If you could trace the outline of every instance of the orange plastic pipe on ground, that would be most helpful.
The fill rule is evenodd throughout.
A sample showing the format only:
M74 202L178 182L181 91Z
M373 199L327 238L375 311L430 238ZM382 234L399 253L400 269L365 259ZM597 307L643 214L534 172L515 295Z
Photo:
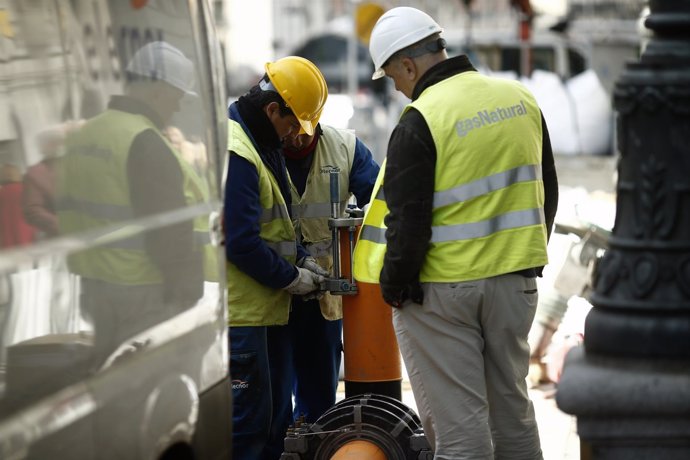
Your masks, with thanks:
M387 460L386 453L373 443L363 440L355 440L347 443L337 450L330 460Z

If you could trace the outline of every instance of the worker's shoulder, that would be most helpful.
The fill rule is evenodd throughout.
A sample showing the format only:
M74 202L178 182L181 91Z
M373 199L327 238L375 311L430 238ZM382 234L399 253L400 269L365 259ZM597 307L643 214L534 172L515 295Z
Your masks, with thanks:
M342 139L346 139L352 137L356 137L356 133L353 129L345 128L339 128L329 125L325 125L321 124L323 136L333 136Z
M324 144L333 147L339 146L346 149L348 151L353 151L355 147L357 137L354 130L334 127L326 125L322 125L322 136L324 140Z

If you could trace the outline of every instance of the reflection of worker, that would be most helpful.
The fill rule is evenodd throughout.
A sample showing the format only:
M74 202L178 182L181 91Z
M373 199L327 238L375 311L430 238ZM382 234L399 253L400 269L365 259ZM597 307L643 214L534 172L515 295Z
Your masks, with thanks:
M374 162L370 151L352 132L319 125L313 135L304 134L287 140L284 151L287 166L293 185L292 207L298 236L305 248L315 259L308 263L317 263L328 272L332 272L331 232L328 225L328 220L331 214L330 195L330 171L340 171L339 177L341 212L345 209L349 197L354 194L360 207L368 203L380 167ZM342 349L342 297L325 294L322 298L307 300L294 296L289 322L283 333L288 335L289 346L274 351L285 356L280 361L294 373L295 417L303 416L307 423L313 423L329 408L335 403ZM286 380L274 388L274 393L283 392L280 400L286 402L285 407L274 410L283 420L292 418L292 401L290 396L293 389L292 380Z
M22 177L20 169L15 165L8 163L0 165L0 248L6 248L27 245L34 241L35 230L26 221L23 213L21 204L23 189Z
M283 451L283 441L287 426L272 420L273 406L284 407L286 402L272 400L271 387L287 380L288 376L282 373L284 365L268 352L289 346L279 326L287 324L292 295L315 295L324 277L310 270L321 271L318 267L307 265L300 267L308 255L301 246L296 244L296 237L289 212L291 200L288 178L282 154L282 140L296 137L300 131L313 134L327 96L326 84L320 72L310 61L297 57L287 57L266 65L266 73L259 83L229 107L229 162L226 185L224 218L228 267L228 299L231 352L230 372L233 390L233 459L278 459Z
M79 232L115 224L136 217L142 217L182 208L200 196L184 162L162 135L161 130L178 109L180 99L191 90L194 79L194 65L176 48L165 42L152 42L136 51L127 67L128 82L125 96L113 96L106 111L87 121L82 128L66 139L66 154L60 163L58 212L61 233ZM82 277L82 305L94 320L96 354L106 354L128 337L193 304L201 295L203 274L200 249L195 245L192 222L187 221L151 230L134 238L114 241L73 255L69 260L70 269Z
M411 7L389 9L378 21L371 35L370 50L376 69L375 77L390 76L398 90L411 99L390 139L381 195L377 192L365 220L356 251L356 276L364 281L379 280L383 297L394 308L394 326L427 437L434 446L436 458L503 458L538 459L542 457L534 411L526 390L529 353L527 337L537 303L536 277L547 260L546 244L557 206L557 182L547 129L534 97L518 82L481 76L464 55L448 60L439 25L425 13Z

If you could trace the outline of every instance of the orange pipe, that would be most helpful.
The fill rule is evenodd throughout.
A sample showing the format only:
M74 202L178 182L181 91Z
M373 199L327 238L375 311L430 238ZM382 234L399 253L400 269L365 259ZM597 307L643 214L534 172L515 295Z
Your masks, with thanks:
M384 302L378 284L357 282L358 291L356 295L343 295L343 335L344 357L344 382L359 382L366 383L402 381L400 354L392 322L392 309ZM350 278L350 246L348 230L345 228L340 231L341 257L341 273L344 278Z
M385 452L376 445L370 442L363 440L356 440L345 443L346 444L339 448L331 458L331 460L387 460Z

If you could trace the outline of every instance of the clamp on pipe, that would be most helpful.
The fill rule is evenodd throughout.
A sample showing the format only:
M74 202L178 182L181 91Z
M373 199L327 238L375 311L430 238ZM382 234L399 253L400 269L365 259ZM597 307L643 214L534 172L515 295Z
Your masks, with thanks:
M349 208L345 210L347 217L341 215L340 208L339 177L339 171L330 171L330 191L331 213L328 224L332 234L333 277L325 280L321 286L321 290L328 291L333 295L355 295L358 291L352 268L355 239L355 233L363 221L363 211L356 208ZM341 267L341 232L347 232L347 237L345 242L348 246L350 266L349 278L343 277Z

